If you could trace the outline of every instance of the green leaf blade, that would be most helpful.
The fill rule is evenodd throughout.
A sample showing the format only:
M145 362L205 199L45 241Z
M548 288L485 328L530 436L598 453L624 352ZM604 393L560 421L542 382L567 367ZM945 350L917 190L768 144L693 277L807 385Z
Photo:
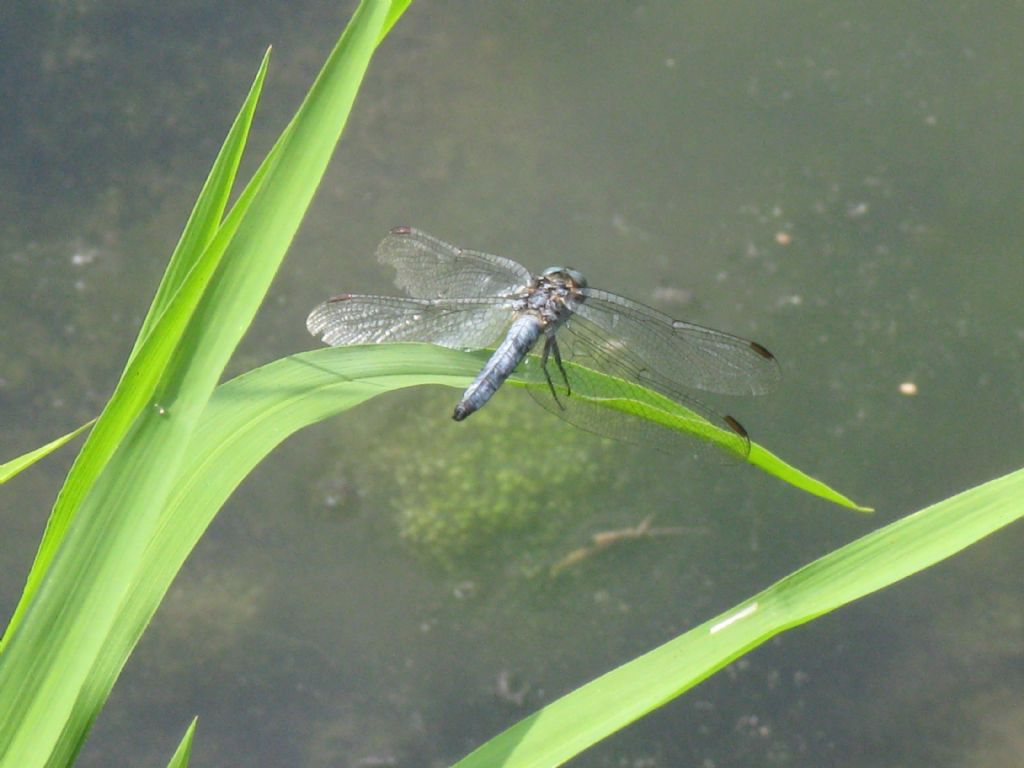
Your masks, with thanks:
M171 759L168 763L168 768L187 768L191 758L191 754L197 722L197 718L193 718L180 743Z
M144 626L125 619L125 604L148 573L153 554L149 547L195 426L227 360L255 312L302 217L342 128L390 5L382 0L365 0L357 12L295 119L203 252L224 256L209 281L198 281L193 266L132 361L142 380L159 382L152 391L158 405L143 409L125 432L109 431L99 445L114 451L107 462L93 459L92 470L104 469L93 484L80 480L75 492L83 498L72 524L62 518L67 534L55 538L60 547L38 584L22 620L8 635L9 642L0 659L0 763L22 765L70 762ZM152 377L142 364L153 345L160 347L165 362ZM127 373L124 380L139 389L129 397L144 407L152 395ZM193 281L201 282L194 313L187 305ZM157 603L141 606L138 615L151 615ZM171 332L184 325L181 335Z
M169 262L143 323L131 356L135 355L161 315L165 312L175 294L181 289L187 276L197 265L219 229L243 153L267 72L271 52L268 48L258 69L255 78L206 179Z
M861 512L874 511L869 507L861 506L824 483L797 469L751 440L748 452L742 450L736 432L719 426L682 404L643 386L567 361L565 367L575 385L572 394L576 407L584 403L607 414L611 428L597 430L601 434L643 444L643 439L630 439L616 431L631 432L637 423L647 422L668 433L685 438L665 441L669 450L685 444L685 439L707 444L724 455L744 461L773 476L801 490L836 504ZM535 390L546 391L549 385L540 372L540 365L522 366L509 382Z
M369 399L405 387L435 384L464 389L479 370L483 356L422 344L387 344L320 349L285 358L244 374L220 386L209 403L190 444L173 496L169 500L150 548L153 567L138 584L124 611L135 618L126 623L144 626L149 616L147 606L154 606L221 505L250 471L282 441L299 429L334 416Z
M76 437L95 423L95 418L74 430L38 448L0 465L0 484L3 484L61 447Z
M223 203L229 192L260 93L268 62L265 56L248 95L219 153L190 218L118 384L72 467L55 503L21 597L0 644L0 652L5 647L51 563L84 496L92 486L155 388L188 324L211 274L215 269L224 250L208 249L210 231L218 226ZM204 247L201 254L188 249Z
M794 572L766 590L679 637L598 678L527 717L455 764L452 768L537 768L561 765L590 746L679 695L771 637L881 589L950 557L986 536L1024 516L1024 470L1019 470L929 507L874 532Z

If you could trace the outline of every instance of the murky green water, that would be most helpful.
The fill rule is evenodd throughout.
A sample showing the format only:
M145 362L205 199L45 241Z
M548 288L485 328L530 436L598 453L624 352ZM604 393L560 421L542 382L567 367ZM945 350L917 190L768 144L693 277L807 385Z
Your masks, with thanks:
M380 399L282 446L237 492L188 563L121 678L80 762L86 766L163 765L191 716L200 715L196 765L443 766L559 694L700 622L835 546L924 505L1021 465L1024 406L1024 234L1019 180L1024 177L1023 8L1009 4L949 3L872 10L837 4L417 3L380 49L328 178L232 371L314 346L303 327L307 310L332 292L389 292L391 276L371 258L376 241L394 224L413 224L461 245L503 253L534 268L568 262L602 285L686 318L758 339L778 354L786 379L772 397L713 402L742 420L756 440L880 512L866 519L797 493L750 469L667 458L571 433L514 391L463 425L448 419L457 392L423 390ZM318 3L219 5L122 3L42 3L0 12L7 42L0 48L0 426L7 458L91 418L108 395L192 200L267 43L276 46L253 143L262 152L298 101L349 13ZM1013 527L926 574L781 638L576 761L585 766L1006 766L1022 750L1024 622L1019 529ZM3 489L0 607L11 610L69 457L60 456ZM647 516L686 533L628 542L551 575L549 569L601 531L634 527Z

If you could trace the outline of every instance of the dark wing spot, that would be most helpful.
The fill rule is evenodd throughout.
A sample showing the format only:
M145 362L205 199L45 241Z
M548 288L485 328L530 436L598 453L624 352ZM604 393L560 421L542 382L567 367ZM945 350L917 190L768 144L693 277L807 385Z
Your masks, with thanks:
M752 349L760 356L768 360L774 360L775 356L766 348L756 342L751 341L749 344Z
M738 420L731 416L725 414L724 419L725 423L736 433L745 439L749 440L749 436L746 430Z

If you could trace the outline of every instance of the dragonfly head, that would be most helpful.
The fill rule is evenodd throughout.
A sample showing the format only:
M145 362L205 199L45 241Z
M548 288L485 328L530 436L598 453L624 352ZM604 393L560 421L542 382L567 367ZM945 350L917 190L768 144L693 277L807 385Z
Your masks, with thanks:
M581 290L587 288L587 281L583 274L576 270L565 267L549 267L542 272L542 277L552 281L565 283L569 287L575 290Z

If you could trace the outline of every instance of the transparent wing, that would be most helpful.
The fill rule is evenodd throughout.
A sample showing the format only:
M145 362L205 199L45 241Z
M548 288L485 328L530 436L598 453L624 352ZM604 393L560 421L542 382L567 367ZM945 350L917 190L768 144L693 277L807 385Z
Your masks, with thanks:
M432 300L411 298L357 295L345 295L330 299L314 308L307 320L307 329L332 347L350 344L407 341L433 343L456 349L476 349L493 346L507 329L513 318L513 311L500 299L454 299Z
M575 317L569 321L570 327L578 317L590 323L582 332L595 348L605 347L604 356L621 359L637 381L678 400L678 386L685 386L722 394L739 395L762 394L772 389L781 378L779 367L773 355L761 345L739 337L678 320L639 303L609 292L587 288L585 300L573 306Z
M458 248L413 228L397 227L378 246L377 257L380 262L394 267L397 273L395 285L413 297L428 299L503 296L519 291L530 282L531 276L527 269L514 261L497 256Z
M566 366L567 386L554 361L549 358L548 369L556 393L553 397L537 356L529 356L519 370L530 382L529 393L538 403L567 422L591 432L634 444L652 447L671 454L683 452L709 456L719 461L728 462L746 458L750 450L749 439L743 427L732 417L723 415L661 379L654 381L638 368L638 363L605 337L598 327L575 315L558 333L562 358L585 367ZM688 432L670 429L647 417L653 414L656 407L636 400L636 393L623 384L616 386L618 380L638 383L656 391L692 412ZM635 416L600 406L594 402L611 397L632 400L639 414ZM614 379L588 376L587 368L607 374ZM714 432L708 439L699 439L698 435Z

